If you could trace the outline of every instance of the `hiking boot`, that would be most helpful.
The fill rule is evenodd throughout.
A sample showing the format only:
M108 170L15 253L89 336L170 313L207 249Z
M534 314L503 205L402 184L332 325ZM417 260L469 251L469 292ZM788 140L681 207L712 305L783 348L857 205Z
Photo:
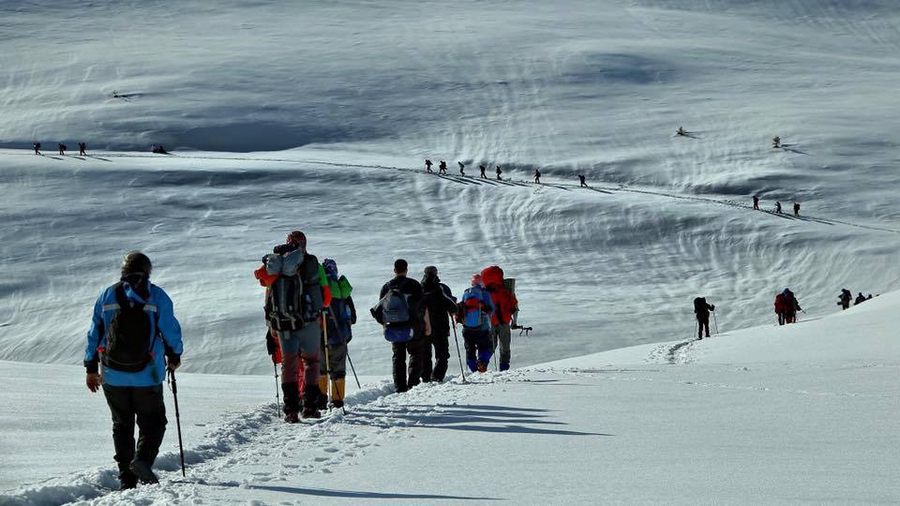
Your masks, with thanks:
M141 460L136 460L131 463L130 468L141 484L155 484L159 483L158 477L152 472L151 466Z
M298 423L299 421L298 413L295 412L285 413L284 421L287 423Z
M305 406L300 416L304 419L311 419L309 418L316 419L321 418L321 414L319 410L314 406Z
M480 360L476 362L476 370L481 373L483 373L487 371L487 363Z
M343 407L344 405L344 401L342 400L336 399L332 401L332 405L333 407L338 409Z
M129 470L120 472L119 475L120 486L120 490L125 490L132 489L136 488L138 480L137 476Z
M510 364L508 363L501 362L499 366L499 370L502 371L500 372L509 370L510 366Z
M315 407L319 410L326 410L328 406L328 396L324 394L320 394L316 402L316 406Z

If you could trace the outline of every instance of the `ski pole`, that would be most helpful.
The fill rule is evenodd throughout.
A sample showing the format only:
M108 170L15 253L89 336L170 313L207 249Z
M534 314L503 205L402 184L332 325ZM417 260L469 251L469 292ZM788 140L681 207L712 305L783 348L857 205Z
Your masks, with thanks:
M713 311L714 322L715 326L715 335L719 336L718 335L719 333L718 329L717 318L715 311Z
M170 379L170 385L173 395L174 404L176 413L176 420L180 454L180 460L183 477L186 477L186 472L185 468L183 444L182 438L179 407L177 397L177 385L174 370L170 369L168 371Z
M347 351L347 357L351 370L353 374L359 390L361 390L361 386L354 368L352 360L349 353L349 348Z
M463 383L467 383L465 373L463 367L463 363L461 358L461 354L457 334L456 323L451 321L453 330L455 343L456 343L456 347L458 354L460 369L463 381Z
M279 383L278 379L279 377L277 369L277 364L273 361L274 376L275 380L276 400L276 405L278 416L281 416L280 396L279 393Z
M323 315L323 321L324 349L326 369L327 383L329 392L328 396L331 401L329 404L329 410L334 399L334 394L337 390L335 380L332 375L329 350L327 322L328 312L324 310ZM343 413L346 414L346 409L342 406L341 408Z

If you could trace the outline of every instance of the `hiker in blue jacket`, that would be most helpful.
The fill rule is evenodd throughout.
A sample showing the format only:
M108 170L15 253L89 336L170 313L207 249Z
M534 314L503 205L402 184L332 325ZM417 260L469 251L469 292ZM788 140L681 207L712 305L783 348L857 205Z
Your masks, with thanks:
M133 251L124 256L120 281L104 290L95 302L84 358L84 365L87 371L86 384L91 393L102 388L112 415L115 459L118 464L120 484L123 489L134 488L138 483L158 483L152 467L163 439L167 422L162 391L167 369L173 371L179 367L183 348L180 324L174 316L173 303L164 290L149 281L152 266L150 259L141 252ZM139 428L139 438L135 449L134 434L135 420Z
M482 275L476 273L471 279L471 287L465 290L458 306L457 321L463 324L463 335L466 353L467 366L472 371L485 372L493 354L493 345L491 337L491 319L494 309L492 298L483 285Z

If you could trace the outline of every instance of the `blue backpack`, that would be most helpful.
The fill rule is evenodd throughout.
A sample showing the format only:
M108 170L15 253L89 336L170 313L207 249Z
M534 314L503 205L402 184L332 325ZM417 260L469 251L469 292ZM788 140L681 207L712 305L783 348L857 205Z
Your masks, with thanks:
M465 290L460 303L460 308L462 315L463 328L475 330L490 330L491 315L493 308L490 302L490 295L485 292L481 287L475 286Z

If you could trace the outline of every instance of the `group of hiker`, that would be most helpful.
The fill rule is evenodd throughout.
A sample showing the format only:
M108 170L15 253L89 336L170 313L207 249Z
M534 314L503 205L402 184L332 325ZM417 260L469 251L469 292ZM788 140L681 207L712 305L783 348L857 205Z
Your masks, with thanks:
M440 160L437 175L448 175L447 170L447 164L445 160ZM542 173L537 167L533 173L533 182L537 184L541 184ZM503 171L500 165L497 165L495 171L496 180L500 181L504 181L502 176ZM435 173L432 169L433 163L430 159L425 159L425 169L427 173ZM479 167L481 179L489 179L486 173L487 167L482 164ZM466 177L464 162L458 161L459 171L460 176ZM586 183L586 176L583 174L579 174L580 187L589 187Z
M841 306L843 311L850 307L852 301L854 305L858 305L864 302L873 298L873 296L871 293L866 296L860 291L855 299L854 299L851 292L847 289L843 288L839 296L839 301L836 303Z
M760 200L759 195L752 196L753 202L752 208L755 210L760 210L759 204ZM797 202L793 202L793 215L800 217L800 204ZM776 201L774 211L777 214L783 214L782 205L780 201Z
M78 142L79 152L79 156L87 156L86 151L86 142ZM42 144L39 142L34 142L32 145L35 155L43 155L40 151L42 148ZM65 152L68 148L66 144L58 143L57 150L58 148L58 154L65 157Z

